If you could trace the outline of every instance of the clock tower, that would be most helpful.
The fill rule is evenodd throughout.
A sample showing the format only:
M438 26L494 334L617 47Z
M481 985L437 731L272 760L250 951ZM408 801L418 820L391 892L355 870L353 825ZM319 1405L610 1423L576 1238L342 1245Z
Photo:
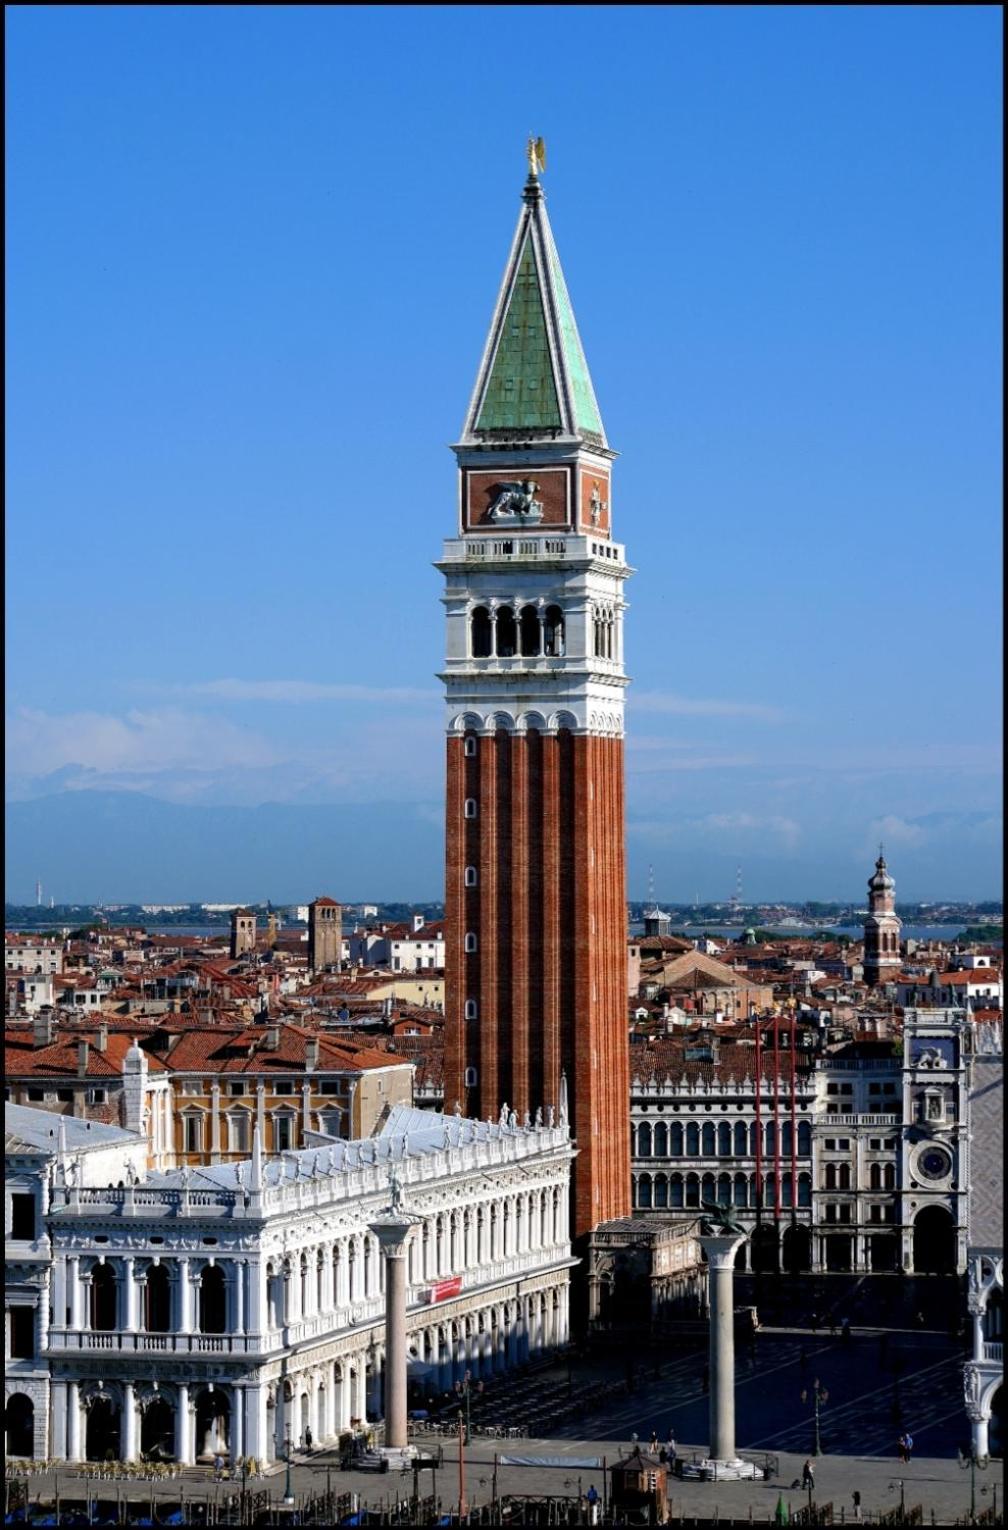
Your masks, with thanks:
M630 1212L624 821L624 583L631 571L612 533L612 451L608 444L538 180L543 157L534 144L518 222L456 456L458 467L457 527L438 564L445 577L447 744L445 1101L472 1117L567 1115L577 1144L572 1201L573 1235Z

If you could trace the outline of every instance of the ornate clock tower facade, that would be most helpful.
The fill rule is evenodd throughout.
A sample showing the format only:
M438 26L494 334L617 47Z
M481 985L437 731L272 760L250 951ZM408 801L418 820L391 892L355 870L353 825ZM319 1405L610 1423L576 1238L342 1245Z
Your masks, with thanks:
M623 587L630 570L611 530L611 451L608 445L547 216L534 155L518 223L457 454L458 527L437 565L445 575L447 740L445 1101L472 1116L567 1114L577 1143L572 1206L574 1236L630 1211L623 736L624 732Z

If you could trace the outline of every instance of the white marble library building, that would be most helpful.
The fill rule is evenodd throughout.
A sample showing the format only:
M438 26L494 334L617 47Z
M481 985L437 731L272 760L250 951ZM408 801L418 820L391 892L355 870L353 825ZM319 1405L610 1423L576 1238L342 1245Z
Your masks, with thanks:
M446 1391L458 1380L488 1376L567 1341L571 1267L569 1187L573 1148L566 1119L474 1121L396 1105L376 1136L350 1142L319 1137L315 1146L264 1160L255 1142L249 1162L165 1173L147 1172L140 1140L116 1127L92 1127L25 1107L6 1107L7 1351L5 1382L8 1456L56 1459L213 1459L272 1461L310 1437L316 1446L383 1415L384 1263L369 1225L390 1200L390 1182L417 1223L409 1246L406 1331L409 1377L424 1394Z

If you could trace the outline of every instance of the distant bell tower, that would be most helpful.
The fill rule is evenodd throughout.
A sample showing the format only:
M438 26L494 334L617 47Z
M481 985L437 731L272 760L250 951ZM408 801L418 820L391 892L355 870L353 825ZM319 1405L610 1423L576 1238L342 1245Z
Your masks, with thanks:
M873 876L868 880L869 912L864 923L864 980L869 987L877 987L895 978L901 969L900 944L901 922L895 912L894 898L895 882L888 872L881 845Z
M458 1101L465 1115L496 1118L505 1105L518 1115L567 1111L577 1143L572 1210L575 1237L630 1210L624 824L623 584L631 571L611 532L611 468L615 454L608 445L538 180L544 163L541 141L531 143L521 211L456 457L458 462L458 526L438 565L445 576L447 741L445 1108Z
M342 942L342 907L331 898L321 896L308 905L308 963L310 971L315 972L330 968L340 969Z
M254 953L256 948L256 930L257 924L256 915L248 908L238 908L231 912L230 959L235 960L247 953Z

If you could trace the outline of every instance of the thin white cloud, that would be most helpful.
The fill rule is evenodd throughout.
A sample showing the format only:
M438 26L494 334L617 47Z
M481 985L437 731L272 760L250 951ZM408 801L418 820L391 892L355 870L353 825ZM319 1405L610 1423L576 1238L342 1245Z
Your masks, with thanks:
M782 842L786 850L794 850L802 836L801 825L795 820L779 814L755 814L747 812L720 812L687 817L671 816L667 819L627 820L627 834L635 838L680 845L702 843L712 835L730 834L735 844L741 834L750 845L754 836L757 840L771 838Z
M233 677L173 686L175 693L224 701L298 704L322 701L377 703L435 703L441 699L440 693L434 690L406 687L381 687L340 683L325 683L292 679L282 680L245 680Z
M637 711L686 716L735 717L766 721L779 721L785 715L780 708L753 702L702 698L689 698L672 693L639 691L631 689L628 695L628 707Z
M927 836L921 825L892 814L888 814L876 819L870 824L866 838L866 849L874 852L880 842L901 846L913 846L921 844Z
M280 757L274 747L257 733L212 715L175 709L132 710L121 716L89 710L59 715L25 707L6 720L6 760L8 773L24 776L42 776L72 765L104 773L159 772L193 768L204 770L261 767L277 763Z

